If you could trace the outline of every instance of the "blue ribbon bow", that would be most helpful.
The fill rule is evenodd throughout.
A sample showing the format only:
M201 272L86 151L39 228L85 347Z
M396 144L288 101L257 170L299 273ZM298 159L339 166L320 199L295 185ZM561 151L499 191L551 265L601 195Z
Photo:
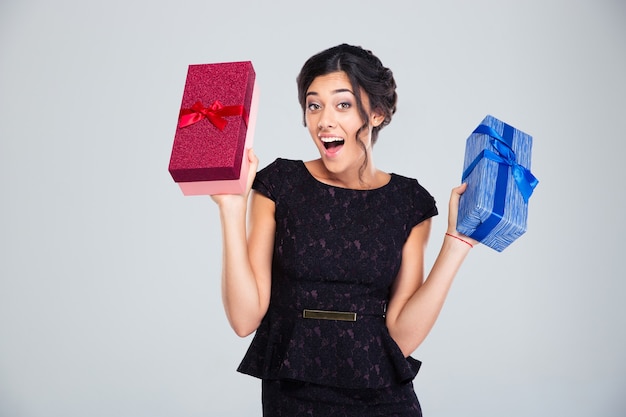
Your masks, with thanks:
M530 170L517 163L515 153L512 149L510 144L499 134L494 129L487 125L481 124L475 129L473 133L485 134L491 137L490 143L497 152L494 152L488 149L484 149L465 170L462 177L462 182L466 179L481 159L486 158L501 164L509 165L512 170L512 174L518 188L521 193L524 200L527 203L539 181L531 172Z

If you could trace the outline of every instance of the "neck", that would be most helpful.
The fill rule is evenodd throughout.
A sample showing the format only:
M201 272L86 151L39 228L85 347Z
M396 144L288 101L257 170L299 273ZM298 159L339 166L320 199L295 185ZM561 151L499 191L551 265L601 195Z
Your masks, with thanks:
M386 184L389 180L390 176L386 173L377 169L373 162L370 153L368 162L365 166L361 165L357 165L350 169L342 172L333 172L328 170L320 158L306 164L308 169L315 178L324 183L342 188L364 190L378 188Z

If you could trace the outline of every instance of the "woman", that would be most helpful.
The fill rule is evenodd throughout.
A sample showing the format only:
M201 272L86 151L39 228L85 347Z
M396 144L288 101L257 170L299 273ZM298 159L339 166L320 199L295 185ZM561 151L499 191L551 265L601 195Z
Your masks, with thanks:
M424 272L424 254L431 226L431 217L437 214L434 198L414 179L384 172L375 167L372 149L381 128L389 123L396 109L396 85L391 71L371 52L345 43L314 55L304 65L297 79L300 104L304 114L304 122L321 157L308 162L278 159L255 175L259 162L251 150L248 155L251 165L246 194L213 196L219 207L223 231L223 302L229 322L239 337L257 332L238 371L262 378L263 416L421 416L421 411L412 383L421 363L408 356L420 345L435 323L457 270L475 241L455 231L457 203L465 185L452 190L449 206L448 230L437 258L426 280Z

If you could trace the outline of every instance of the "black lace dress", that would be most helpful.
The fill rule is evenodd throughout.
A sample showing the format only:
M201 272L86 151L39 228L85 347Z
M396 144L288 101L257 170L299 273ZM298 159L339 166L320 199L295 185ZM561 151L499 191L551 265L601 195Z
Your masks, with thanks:
M403 246L413 226L437 214L434 198L415 180L392 173L389 183L374 190L354 190L327 185L315 179L301 161L278 159L257 174L253 188L273 200L276 206L276 229L272 270L272 291L269 309L237 371L263 379L264 416L397 416L421 416L412 383L421 363L410 357L406 358L389 334L385 324L384 315L392 283L400 268ZM305 310L357 313L354 321L306 318Z

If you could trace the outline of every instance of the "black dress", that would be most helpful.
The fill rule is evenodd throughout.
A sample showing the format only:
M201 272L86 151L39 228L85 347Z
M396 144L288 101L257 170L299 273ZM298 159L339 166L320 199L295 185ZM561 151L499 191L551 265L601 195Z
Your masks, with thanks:
M389 334L384 317L391 286L400 268L403 246L413 226L437 214L434 198L415 180L392 173L388 184L374 190L352 190L321 183L310 174L302 161L278 159L257 174L253 188L275 202L276 231L272 267L272 287L270 307L237 371L263 379L263 416L421 416L420 408L411 383L419 369L420 362L410 357L406 358ZM311 318L306 310L341 312L342 320Z

